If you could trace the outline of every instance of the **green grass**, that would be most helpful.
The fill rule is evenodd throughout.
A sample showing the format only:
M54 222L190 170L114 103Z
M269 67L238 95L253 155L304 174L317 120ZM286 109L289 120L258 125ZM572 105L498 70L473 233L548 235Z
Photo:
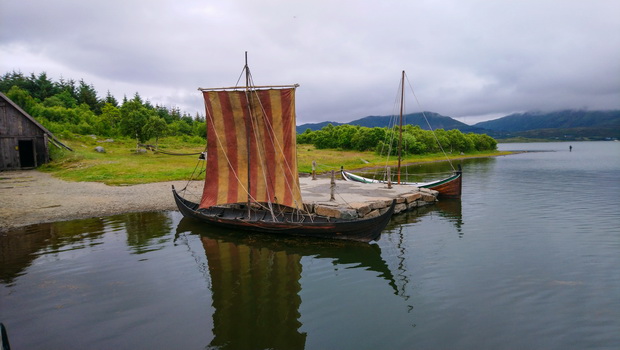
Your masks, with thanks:
M198 162L198 156L176 156L148 151L144 153L136 153L136 142L132 140L116 140L112 142L100 143L90 137L86 136L70 141L63 141L72 148L74 152L55 150L52 154L53 161L41 167L40 170L48 172L61 179L73 181L89 181L100 182L110 185L125 185L189 179ZM177 153L198 153L204 151L204 145L180 142L174 138L161 140L159 150ZM105 147L106 153L98 153L93 149L98 146Z
M110 185L128 185L189 179L199 162L197 155L187 156L178 156L152 152L136 153L136 142L132 140L116 140L112 142L101 142L89 136L81 136L71 140L62 141L74 149L74 153L52 147L52 157L53 161L41 167L41 171L50 173L54 176L69 181L85 181L100 182ZM339 170L342 165L349 170L385 166L387 159L372 152L366 152L331 150L318 150L310 145L298 145L298 171L308 173L312 172L312 161L316 161L318 173ZM204 151L204 144L183 140L179 138L166 138L159 141L159 150L175 153L198 153ZM441 161L447 160L442 153L420 156L409 156L403 159L402 164ZM476 152L471 154L450 156L451 159L457 159L492 156L510 154L510 152ZM99 153L94 150L97 145L106 148L106 153ZM387 164L394 167L397 163L397 159L392 158ZM195 173L201 172L204 163L200 162L200 167Z
M301 172L311 172L313 159L317 164L317 172L325 172L333 170L339 170L341 166L349 170L388 166L395 167L398 162L397 157L392 157L388 160L385 156L378 155L374 152L347 151L328 149L317 150L314 146L308 145L298 145L298 170ZM443 161L448 160L444 154L427 154L423 155L411 155L403 157L401 163L402 165ZM447 155L450 160L495 156L511 154L512 152L488 151L484 152L473 152L463 155Z

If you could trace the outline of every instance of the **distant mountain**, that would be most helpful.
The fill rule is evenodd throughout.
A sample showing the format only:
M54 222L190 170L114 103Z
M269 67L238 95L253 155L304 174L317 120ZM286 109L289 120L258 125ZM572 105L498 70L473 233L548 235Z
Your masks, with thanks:
M426 118L433 129L443 129L448 130L453 129L457 129L463 132L471 132L484 133L485 131L458 121L452 118L431 112L415 113L403 115L403 124L417 125L426 130L429 129ZM306 129L310 129L314 131L319 130L331 123L334 126L345 124L362 126L367 127L387 127L394 123L394 116L369 116L346 123L330 122L310 123L297 126L297 133L303 133Z
M477 123L473 127L485 128L489 135L497 139L518 137L522 138L564 140L595 140L620 139L620 110L604 111L564 110L549 113L533 112L522 113L509 115L498 119Z
M313 131L319 130L328 125L328 124L332 124L334 126L342 125L346 123L342 123L330 121L325 121L327 122L313 123L308 123L296 126L296 129L297 133L303 133L306 129L310 129Z
M424 113L433 129L457 129L465 133L472 132L476 133L487 134L497 139L512 138L518 137L535 139L590 140L601 140L613 138L620 139L620 110L602 111L564 110L546 113L538 112L529 112L509 115L498 119L478 123L472 126L467 125L452 118L431 112ZM368 116L363 118L346 123L333 122L311 123L297 126L297 132L301 133L308 129L319 130L330 123L335 126L345 124L356 125L368 127L388 127L394 116ZM422 113L414 113L404 116L404 124L419 125L422 129L429 130L428 125Z
M620 110L610 111L566 110L546 113L532 112L513 114L497 119L478 123L473 126L495 131L514 132L518 132L541 129L558 129L581 128L593 128L616 127L620 127Z

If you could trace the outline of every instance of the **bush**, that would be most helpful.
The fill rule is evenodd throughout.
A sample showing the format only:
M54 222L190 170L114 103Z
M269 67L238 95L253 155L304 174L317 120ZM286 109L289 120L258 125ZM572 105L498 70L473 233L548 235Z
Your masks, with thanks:
M348 125L335 126L329 124L320 130L314 131L308 129L298 136L297 140L298 144L312 144L318 149L336 149L366 151L373 150L379 153L390 153L394 156L398 154L399 131L397 127L391 129L376 127L372 128ZM403 129L402 136L402 155L433 153L444 151L448 153L492 150L496 149L497 141L485 134L475 134L471 133L466 135L455 129L447 131L439 129L434 132L421 129L419 126L406 125Z

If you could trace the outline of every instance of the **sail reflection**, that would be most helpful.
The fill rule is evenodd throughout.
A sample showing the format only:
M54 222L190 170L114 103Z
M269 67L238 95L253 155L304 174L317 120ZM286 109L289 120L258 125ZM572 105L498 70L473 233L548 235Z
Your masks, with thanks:
M377 272L393 289L397 293L396 285L393 276L381 255L380 246L354 242L345 242L309 239L286 238L268 235L254 236L204 225L183 217L177 228L177 236L186 233L200 235L206 256L211 284L214 312L213 316L214 338L209 346L226 349L268 348L273 349L304 349L307 334L299 331L302 325L300 321L302 257L311 256L316 259L332 259L334 264L346 264L348 268L360 268Z

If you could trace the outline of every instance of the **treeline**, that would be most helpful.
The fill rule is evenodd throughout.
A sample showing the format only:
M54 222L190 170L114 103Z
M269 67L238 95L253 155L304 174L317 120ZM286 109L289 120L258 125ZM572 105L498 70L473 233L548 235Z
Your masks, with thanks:
M206 137L204 117L197 115L193 117L187 113L183 113L176 107L170 108L158 105L153 106L148 100L144 101L137 92L130 100L125 96L120 103L108 90L106 97L100 98L93 86L83 81L65 80L51 81L45 73L25 75L14 71L0 76L0 90L23 109L53 133L69 137L73 134L87 135L91 134L107 137L125 136L137 139L141 142L166 136Z
M166 136L182 136L197 140L206 138L206 129L204 117L199 115L193 117L175 107L171 108L153 104L142 99L137 91L131 100L126 97L120 102L109 92L101 99L93 86L83 81L65 80L51 81L45 73L25 75L14 71L0 76L0 90L52 132L66 138L71 138L73 134L86 135L92 134L105 137L118 137L123 136L137 139L142 142ZM386 152L397 153L398 137L394 130L377 127L373 128L349 125L334 126L330 124L320 130L314 131L308 129L297 137L298 143L312 144L319 149L329 148L347 150ZM463 152L495 150L497 145L496 140L487 135L470 133L464 134L455 129L446 131L440 128L434 132L423 130L417 126L408 125L403 128L403 154L420 154L441 152L440 145L447 152Z
M334 126L330 124L316 131L308 129L297 137L298 143L312 144L319 149L331 148L335 149L365 151L374 151L378 153L395 155L398 153L399 133L397 127L392 129L376 127L371 128L351 125L344 125ZM447 153L497 150L497 141L488 135L470 133L464 134L457 129L447 130L440 129L433 131L423 130L419 126L405 125L402 132L402 153L406 155L432 153L441 152L441 147Z

